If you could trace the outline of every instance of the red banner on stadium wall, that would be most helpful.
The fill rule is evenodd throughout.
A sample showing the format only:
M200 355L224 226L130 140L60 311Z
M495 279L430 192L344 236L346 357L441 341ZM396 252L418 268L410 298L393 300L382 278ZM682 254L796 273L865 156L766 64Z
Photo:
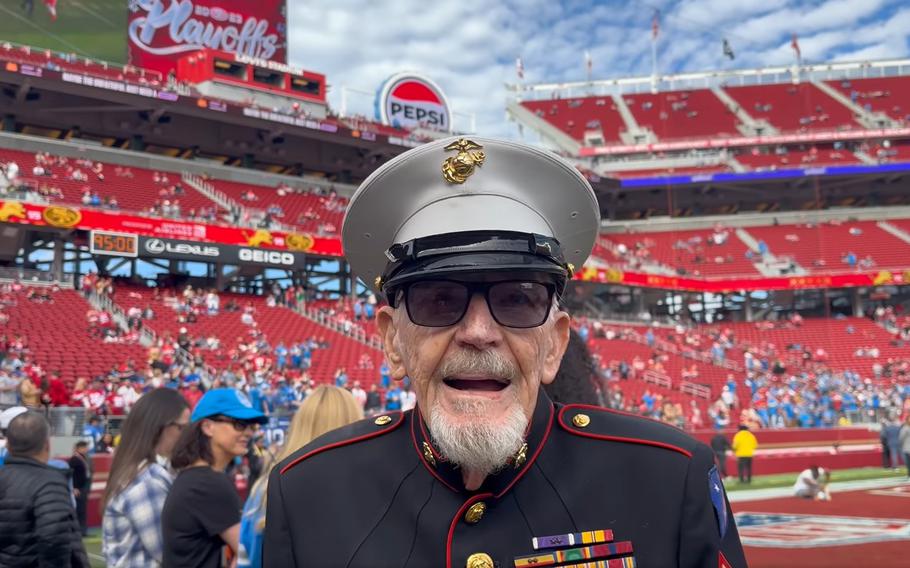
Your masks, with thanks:
M341 239L333 237L319 237L304 233L293 233L136 216L109 211L54 205L43 205L10 201L0 201L0 222L46 226L64 229L107 231L179 240L306 253L321 256L343 257ZM587 266L573 277L579 281L683 291L721 293L725 292L841 288L910 284L910 262L907 268L900 270L880 270L873 272L845 272L816 275L770 277L733 277L721 280L716 280L660 275L626 271L613 267L606 268Z
M702 138L695 138L682 140L629 145L621 144L612 144L594 147L586 146L579 150L579 157L589 157L607 155L670 152L694 149L716 149L765 145L819 143L853 140L866 140L872 138L898 138L910 135L910 128L901 128L818 131L805 133L787 133L776 135Z
M721 280L711 280L623 271L617 268L601 268L588 266L575 276L575 280L642 287L684 291L722 293L726 292L840 288L910 284L910 268L902 270L881 270L874 272L851 272L820 275L787 276L777 277L733 277Z
M323 238L304 233L292 233L259 229L249 229L192 222L135 216L115 212L54 205L49 206L11 201L0 201L0 222L5 222L55 227L64 229L99 230L175 239L306 253L324 256L342 256L341 241L337 238Z
M177 61L187 54L205 48L240 54L262 60L286 63L287 51L287 29L285 0L129 0L129 7L127 36L129 63L136 67L160 71L165 76L176 67Z

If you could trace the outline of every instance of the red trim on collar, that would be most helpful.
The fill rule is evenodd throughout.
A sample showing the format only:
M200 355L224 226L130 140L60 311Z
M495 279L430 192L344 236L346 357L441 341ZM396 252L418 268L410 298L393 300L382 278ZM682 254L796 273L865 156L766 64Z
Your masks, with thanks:
M283 474L296 465L308 458L315 455L334 448L352 444L358 442L379 436L395 429L402 423L404 415L402 411L393 411L385 414L390 416L398 414L394 419L395 421L387 426L366 434L349 439L343 440L314 449L295 459L280 470L280 474Z
M567 411L578 409L585 409L597 411L601 411L616 412L604 408L590 405L574 404L563 407L559 413L559 423L565 430L573 434L580 436L594 439L627 443L632 443L653 446L678 452L692 459L692 453L684 448L670 444L653 440L615 436L591 433L579 430L571 427L564 422L564 416Z
M454 531L459 521L470 506L477 502L494 496L492 493L482 493L470 497L459 509L451 522L447 536L446 549L446 568L452 568L452 560L451 556L452 552L452 542L454 535Z
M495 495L496 500L500 498L508 492L525 474L540 454L546 443L551 430L554 419L554 406L550 402L550 410L548 423L544 433L538 446L534 453L526 462L523 468L507 486L502 491ZM533 419L529 423L529 428Z
M416 438L415 425L416 422L421 420L418 410L415 408L413 411L411 423L411 436L414 446L416 452L424 466L433 476L445 486L454 492L460 493L460 491L448 483L426 460L421 447ZM431 447L432 452L432 444Z

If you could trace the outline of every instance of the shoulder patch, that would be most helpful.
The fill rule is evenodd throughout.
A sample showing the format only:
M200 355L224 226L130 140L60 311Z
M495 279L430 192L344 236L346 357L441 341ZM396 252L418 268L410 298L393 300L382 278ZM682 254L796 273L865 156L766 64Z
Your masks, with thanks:
M558 411L558 422L563 429L575 435L600 440L647 445L678 452L691 459L697 441L675 427L657 421L610 409L589 405L573 404L564 406Z
M393 431L403 423L405 414L400 411L386 413L378 417L371 417L327 433L314 440L293 454L280 465L280 473L284 474L296 465L313 456L332 449L349 445L378 437Z
M720 537L723 539L727 531L728 523L728 519L726 503L723 486L716 466L712 466L708 474L709 493L715 512L719 528Z

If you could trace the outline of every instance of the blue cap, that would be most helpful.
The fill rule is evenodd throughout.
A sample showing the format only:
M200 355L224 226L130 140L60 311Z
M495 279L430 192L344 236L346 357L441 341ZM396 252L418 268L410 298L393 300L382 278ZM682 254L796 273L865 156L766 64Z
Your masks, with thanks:
M258 422L263 424L268 422L268 418L261 412L254 409L248 397L242 392L236 389L226 388L218 388L207 391L196 405L191 417L191 422L196 422L202 419L219 415L242 420Z

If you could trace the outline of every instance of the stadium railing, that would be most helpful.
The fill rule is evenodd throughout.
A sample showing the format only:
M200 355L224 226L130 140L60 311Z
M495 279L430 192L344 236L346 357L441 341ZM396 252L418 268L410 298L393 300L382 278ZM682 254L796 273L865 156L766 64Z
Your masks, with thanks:
M653 344L656 350L694 360L703 363L718 366L732 371L743 372L743 367L738 363L728 359L721 361L716 361L706 354L700 353L691 349L681 348L677 345L664 339L656 338ZM634 342L645 345L648 343L646 338L642 334L635 330L624 330L628 332L625 338Z
M163 75L158 71L148 70L128 65L121 65L101 60L77 56L71 53L65 53L4 41L0 46L0 56L13 60L22 64L37 65L44 67L56 66L60 69L105 78L114 78L127 82L134 82L140 84L161 86L163 82Z
M52 273L45 271L30 269L7 267L2 267L0 270L0 282L19 282L25 285L34 285L45 286L57 284L63 287L72 288L74 281L74 274L63 274L63 278L59 280L55 278Z
M49 407L41 406L34 409L45 415L50 425L50 435L53 437L82 437L88 412L86 408L78 407ZM0 413L1 411L16 405L0 405Z
M711 389L707 386L687 381L682 381L679 386L680 392L702 398L707 400L711 398Z
M652 370L648 370L643 373L642 378L643 381L652 383L664 388L672 388L672 379L667 375Z
M119 327L125 331L129 331L127 323L128 318L126 314L109 296L103 295L99 295L96 291L92 290L87 299L94 307L110 313L114 321ZM155 333L146 327L139 329L139 343L146 347L153 344L156 339Z
M376 335L369 336L361 329L356 328L349 330L345 330L344 325L336 320L334 317L313 308L298 308L295 311L303 316L332 330L342 334L362 343L372 348L382 350L382 343Z

